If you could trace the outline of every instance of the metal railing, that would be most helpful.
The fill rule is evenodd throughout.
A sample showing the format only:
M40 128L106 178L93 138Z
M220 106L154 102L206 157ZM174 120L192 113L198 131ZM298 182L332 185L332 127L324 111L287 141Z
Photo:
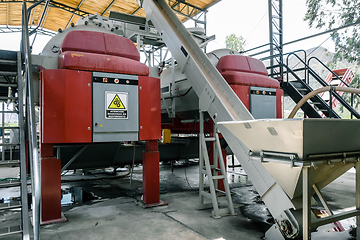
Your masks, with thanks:
M339 76L328 67L316 57L312 57L307 60L306 52L303 50L296 51L284 54L287 55L286 64L283 65L285 78L282 80L286 84L292 78L298 82L302 82L305 87L310 91L312 91L312 87L310 85L310 77L311 77L322 86L324 87L331 86L310 67L310 62L317 61L320 65L324 67L328 74L333 74L336 78L336 79L341 81L346 87L351 87L347 83L342 80ZM353 96L360 97L360 94L352 94L351 100L352 100L350 104L335 91L329 91L330 95L329 104L329 113L330 115L333 109L332 106L332 95L351 113L351 116L355 116L356 118L360 118L360 114L353 108ZM290 68L289 65L290 57L294 57L299 62L293 67L295 67L301 64L301 67L297 68ZM297 73L301 71L305 72L302 79ZM305 53L303 59L297 54L301 52ZM268 69L272 67L270 66Z
M310 75L319 83L324 87L331 86L318 75L310 66L310 61L314 60L315 61L316 61L328 71L328 74L334 74L332 75L336 77L336 79L341 81L346 87L350 87L346 82L342 80L339 76L328 67L320 60L316 57L313 57L309 58L307 63L308 69L307 76L308 82L310 78ZM355 116L355 117L359 119L360 115L353 107L354 96L359 97L360 99L360 95L358 94L351 93L351 102L350 104L341 96L335 91L331 90L330 92L329 90L330 96L330 107L332 104L332 96L333 96L351 113L351 117Z

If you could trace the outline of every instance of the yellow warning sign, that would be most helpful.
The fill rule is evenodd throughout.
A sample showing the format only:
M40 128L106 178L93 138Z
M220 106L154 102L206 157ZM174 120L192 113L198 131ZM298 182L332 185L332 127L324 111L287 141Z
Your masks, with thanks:
M108 109L126 109L123 103L118 95L116 94L108 107Z
M105 94L105 119L128 119L128 108L129 110L128 93L126 92L120 92L106 91Z

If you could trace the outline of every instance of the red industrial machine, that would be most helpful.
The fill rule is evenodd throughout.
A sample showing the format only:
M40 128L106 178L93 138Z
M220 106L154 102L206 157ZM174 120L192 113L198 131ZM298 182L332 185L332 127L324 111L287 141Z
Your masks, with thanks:
M160 204L159 193L159 163L158 140L161 136L160 105L160 79L149 77L149 68L144 64L139 62L140 58L139 53L131 40L114 34L91 31L71 31L66 34L61 44L58 59L58 69L41 69L40 76L41 135L40 143L42 202L42 223L61 221L61 159L57 159L54 155L54 144L91 144L95 146L100 143L136 141L147 141L143 156L143 200L146 205L153 205Z
M276 80L268 77L268 73L266 68L260 60L245 56L230 54L232 50L221 49L207 54L231 88L254 117L258 119L273 118L283 118L283 90L280 89L280 83ZM171 119L171 123L169 123L167 113L164 108L167 105L163 104L162 111L162 129L171 129L171 132L184 134L199 133L199 122L197 121L199 108L198 104L199 100L195 93L186 83L186 78L177 67L175 73L175 87L171 87L172 83L171 79L170 70L166 70L162 76L162 86L163 98L168 101L167 106L171 105L171 96L175 96L172 100L175 100L176 117ZM214 124L210 117L204 125L204 132L212 136ZM209 148L208 152L211 165L213 162L213 144L209 144ZM223 140L222 148L223 159L226 159L225 141ZM222 179L219 183L219 189L224 190ZM173 88L175 92L170 93Z
M265 66L260 60L237 54L229 54L233 51L226 49L220 49L206 54L242 102L256 119L273 118L283 118L283 90L280 89L280 83L276 80L269 77ZM194 133L199 131L198 123L188 120L193 120L198 119L198 112L199 107L198 98L186 79L185 75L181 71L177 66L175 72L172 77L170 68L164 72L161 77L162 96L166 104L162 104L162 128L169 128L172 132L183 133ZM175 101L175 117L169 121L165 107L173 105L171 101ZM208 129L212 124L204 126ZM173 82L171 78L174 78Z
M218 60L217 68L233 90L253 116L257 119L270 118L283 118L283 90L280 89L280 83L274 79L268 77L268 73L264 65L260 60L245 56L237 55L225 55Z

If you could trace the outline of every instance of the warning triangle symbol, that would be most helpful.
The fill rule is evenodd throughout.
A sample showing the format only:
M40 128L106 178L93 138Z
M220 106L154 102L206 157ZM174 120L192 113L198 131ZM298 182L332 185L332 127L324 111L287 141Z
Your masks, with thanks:
M115 96L108 107L110 109L125 109L125 107L118 95L116 94Z

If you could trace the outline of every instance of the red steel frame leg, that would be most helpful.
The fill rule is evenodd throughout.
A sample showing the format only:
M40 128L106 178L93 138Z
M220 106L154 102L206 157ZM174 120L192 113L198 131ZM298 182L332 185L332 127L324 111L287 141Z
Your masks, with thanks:
M146 151L143 152L143 199L144 207L153 207L168 204L160 200L159 172L159 161L158 140L147 140L146 143Z
M40 148L41 162L41 224L47 224L57 222L66 221L66 218L62 215L61 210L61 160L53 157L53 144L41 144Z

